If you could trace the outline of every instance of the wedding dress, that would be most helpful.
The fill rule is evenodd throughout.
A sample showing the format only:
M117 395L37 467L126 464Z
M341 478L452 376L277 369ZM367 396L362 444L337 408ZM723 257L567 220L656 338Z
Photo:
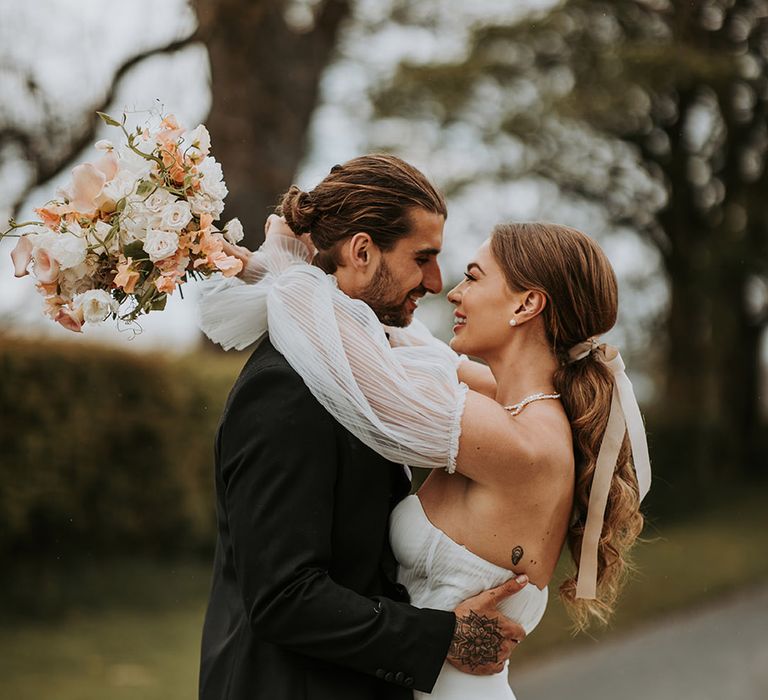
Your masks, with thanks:
M453 610L461 602L483 591L499 585L513 576L512 572L483 559L452 540L429 521L416 494L405 498L392 512L390 527L390 539L395 556L400 565L398 579L409 591L413 606L445 610ZM445 661L431 694L415 692L415 700L509 700L515 697L508 683L506 664L504 671L490 676L475 676L463 673ZM522 625L529 634L543 617L549 593L529 583L520 591L498 605L500 612Z
M454 469L467 386L457 381L458 356L416 321L407 329L384 328L367 305L339 291L335 278L308 264L306 249L294 239L270 238L248 265L246 275L251 284L236 279L204 284L201 299L201 328L211 339L226 348L244 348L269 334L270 340L297 372L320 403L353 434L389 460L418 467ZM415 606L451 611L464 600L513 578L513 572L487 561L452 540L428 520L417 496L408 496L393 511L390 525L391 543L399 565L399 582L405 585ZM505 670L491 676L475 676L462 673L446 662L431 694L415 693L415 697L436 700L513 700ZM531 633L545 611L548 593L530 584L500 604L499 610Z

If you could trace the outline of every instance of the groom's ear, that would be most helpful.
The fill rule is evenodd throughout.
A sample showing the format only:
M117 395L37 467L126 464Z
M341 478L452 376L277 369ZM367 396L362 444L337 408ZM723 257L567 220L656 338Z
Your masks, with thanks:
M345 247L345 251L348 264L358 271L365 272L378 257L380 253L379 249L373 241L370 235L364 232L359 232L352 236Z

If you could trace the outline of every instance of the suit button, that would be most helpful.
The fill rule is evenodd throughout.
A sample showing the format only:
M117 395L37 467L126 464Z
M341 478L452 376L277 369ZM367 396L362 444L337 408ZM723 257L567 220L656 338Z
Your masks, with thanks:
M379 615L382 611L382 604L380 600L379 602L377 602L374 608L374 612Z
M386 673L384 669L378 668L375 672L376 677L380 679L384 678Z
M390 671L388 671L384 676L384 680L388 682L392 682L394 677L394 674Z
M404 685L409 688L413 686L414 684L414 679L411 677L406 677L404 681Z
M403 683L405 676L406 675L402 672L397 672L395 675L395 681L399 683Z

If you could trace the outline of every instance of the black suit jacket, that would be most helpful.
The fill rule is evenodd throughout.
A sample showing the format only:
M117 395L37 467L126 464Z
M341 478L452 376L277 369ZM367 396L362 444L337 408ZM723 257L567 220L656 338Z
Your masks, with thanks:
M407 591L395 583L396 563L388 541L388 518L393 505L407 493L409 484L401 466L392 464L362 444L325 411L283 357L266 341L252 354L229 396L216 438L216 480L218 535L211 593L203 630L200 681L200 700L325 700L410 699L414 688L430 692L444 661L456 621L452 612L418 609L408 604Z

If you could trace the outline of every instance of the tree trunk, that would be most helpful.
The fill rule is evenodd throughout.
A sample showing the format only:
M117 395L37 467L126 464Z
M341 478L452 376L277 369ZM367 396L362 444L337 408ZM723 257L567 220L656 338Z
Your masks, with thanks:
M763 326L751 316L745 302L745 273L738 255L721 257L706 255L703 248L708 237L716 234L697 223L689 222L688 227L696 229L703 247L694 244L667 259L667 271L670 282L670 306L668 320L667 380L663 411L664 429L677 434L678 448L671 451L680 463L667 468L685 472L693 481L688 485L704 489L717 488L750 476L764 476L765 447L761 436L763 429L760 402L760 348Z
M320 80L332 57L340 28L350 9L350 0L324 0L315 11L314 26L301 32L285 21L285 0L195 0L201 31L209 50L211 65L213 104L207 122L218 159L222 162L229 191L226 207L227 217L240 217L246 232L245 244L253 248L263 240L263 223L280 194L291 184L305 151L309 123L318 100Z
M766 454L761 454L760 434L763 429L761 417L759 387L761 375L760 349L762 328L751 315L745 303L744 274L739 270L731 270L724 278L718 289L718 306L715 313L716 323L713 341L712 356L716 360L715 377L719 422L724 432L728 460L724 465L729 468L728 477L734 478L764 475Z
M667 322L667 342L666 383L661 412L663 430L676 443L667 450L671 464L665 470L685 471L698 487L710 487L716 482L719 460L714 458L713 452L717 450L718 437L717 406L713 376L717 372L710 359L712 334L708 295L697 283L697 274L688 269L689 260L672 258L669 262L667 270L670 283L670 304Z

